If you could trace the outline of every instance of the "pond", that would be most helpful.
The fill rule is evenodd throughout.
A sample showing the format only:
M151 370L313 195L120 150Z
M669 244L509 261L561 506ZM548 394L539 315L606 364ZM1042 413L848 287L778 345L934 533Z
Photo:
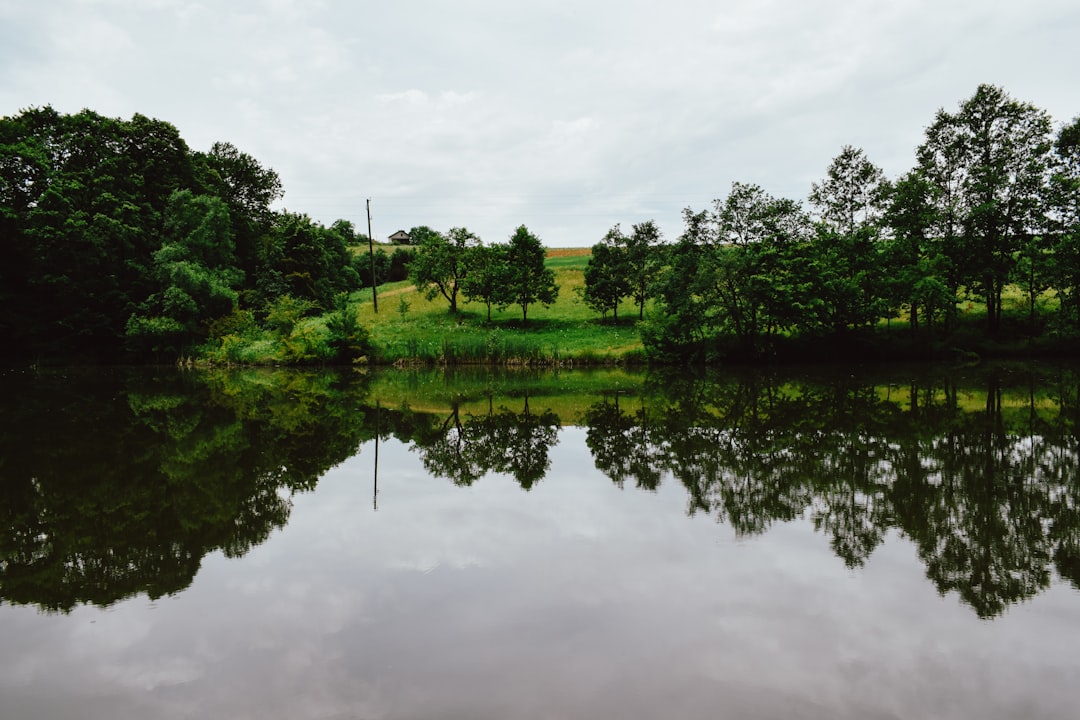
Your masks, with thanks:
M791 368L703 373L562 370L558 372L53 370L0 372L0 718L971 718L1061 718L1075 715L1080 666L1080 371L1060 366L986 365L968 368Z

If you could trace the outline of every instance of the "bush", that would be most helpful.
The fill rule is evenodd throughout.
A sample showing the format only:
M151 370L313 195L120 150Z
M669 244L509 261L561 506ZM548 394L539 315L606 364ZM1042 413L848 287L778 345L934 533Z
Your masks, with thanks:
M357 308L349 303L347 294L342 294L337 297L338 308L327 317L326 325L329 334L328 343L332 360L339 362L354 362L371 355L371 345L369 333L359 324Z
M296 324L289 336L283 339L282 343L281 360L286 363L299 364L306 364L329 361L335 357L330 345L330 334L325 322L316 318L307 318Z

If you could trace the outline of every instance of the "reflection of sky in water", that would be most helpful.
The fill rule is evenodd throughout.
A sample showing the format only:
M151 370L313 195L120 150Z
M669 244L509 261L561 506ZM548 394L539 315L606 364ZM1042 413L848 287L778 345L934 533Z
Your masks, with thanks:
M893 531L860 571L848 571L809 522L777 523L763 535L742 539L704 514L686 518L687 492L668 478L656 494L630 488L621 491L595 469L581 429L565 428L551 451L551 472L527 494L509 477L488 476L466 489L425 475L418 456L394 440L380 445L379 511L372 512L372 447L327 473L315 493L297 496L289 524L239 561L209 555L192 588L174 598L128 600L108 610L80 607L67 616L46 616L24 606L0 611L0 717L97 718L427 718L706 717L713 718L1070 717L1080 668L1074 640L1080 635L1080 596L1059 584L990 622L981 621L954 595L939 598L912 546Z

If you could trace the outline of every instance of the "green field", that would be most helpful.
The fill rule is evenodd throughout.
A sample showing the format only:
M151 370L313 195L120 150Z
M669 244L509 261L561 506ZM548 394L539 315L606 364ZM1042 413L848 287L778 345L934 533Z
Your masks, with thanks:
M611 364L643 361L642 346L636 325L637 309L629 300L621 306L618 324L609 317L605 322L584 304L580 296L584 283L584 269L591 253L587 248L549 249L546 265L554 271L559 289L558 299L551 307L530 306L528 323L523 325L519 306L512 306L501 310L493 307L489 324L486 307L481 303L465 303L459 296L459 313L449 314L447 301L440 296L430 301L408 281L380 285L377 289L379 312L374 312L370 288L352 295L358 306L361 324L369 330L380 363L407 362L525 364Z

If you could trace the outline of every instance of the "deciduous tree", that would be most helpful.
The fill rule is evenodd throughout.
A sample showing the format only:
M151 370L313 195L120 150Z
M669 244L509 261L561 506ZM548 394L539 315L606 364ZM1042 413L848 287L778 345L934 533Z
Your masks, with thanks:
M500 292L499 301L501 305L516 305L521 308L523 324L528 322L528 308L537 302L549 307L556 300L559 288L556 284L553 271L545 267L544 263L546 252L539 238L522 225L517 228L511 237L505 251L506 274L504 284Z
M420 233L418 253L410 265L410 278L418 289L425 292L429 300L440 294L448 301L450 313L458 313L457 301L463 283L469 272L473 252L481 242L477 236L463 227L452 228L445 236L438 232Z
M1047 112L1009 97L1002 89L984 84L952 114L940 109L933 124L927 128L925 142L919 147L919 164L925 176L937 185L946 254L954 272L951 285L963 284L982 292L986 305L988 330L995 333L1000 327L1003 290L1012 270L1020 243L1041 228L1040 211L1046 178L1051 126Z
M607 232L602 241L592 246L592 252L584 271L585 286L581 294L586 305L604 317L610 312L618 320L618 306L622 300L630 294L629 276L624 248L626 239L619 225L615 225Z

